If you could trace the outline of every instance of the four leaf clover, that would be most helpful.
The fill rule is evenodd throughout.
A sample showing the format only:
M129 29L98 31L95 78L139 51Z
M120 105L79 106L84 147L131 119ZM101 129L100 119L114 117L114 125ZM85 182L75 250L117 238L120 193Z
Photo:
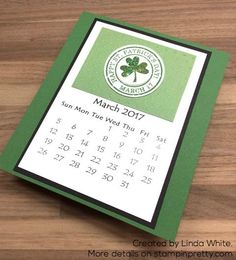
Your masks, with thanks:
M124 77L126 77L133 73L134 73L134 78L133 82L136 82L137 80L137 73L147 74L149 71L150 70L146 69L147 65L147 63L143 62L139 64L139 57L135 56L132 60L132 58L127 58L126 61L129 66L123 65L119 68L123 71L121 75Z

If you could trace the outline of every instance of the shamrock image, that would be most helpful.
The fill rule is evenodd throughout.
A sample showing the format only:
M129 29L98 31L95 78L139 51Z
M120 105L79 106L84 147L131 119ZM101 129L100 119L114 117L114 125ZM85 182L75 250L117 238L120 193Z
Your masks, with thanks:
M134 73L134 78L133 82L136 82L137 80L137 72L139 73L146 74L150 71L146 69L147 65L147 63L143 62L139 64L139 57L135 56L132 60L132 58L127 58L126 61L128 65L123 65L119 68L123 71L121 75L124 77L126 77L133 73Z

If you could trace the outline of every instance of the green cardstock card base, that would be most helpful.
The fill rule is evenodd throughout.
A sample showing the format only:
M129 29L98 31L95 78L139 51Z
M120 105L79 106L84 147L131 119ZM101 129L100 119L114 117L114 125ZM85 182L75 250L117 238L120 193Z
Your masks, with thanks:
M22 120L4 150L0 158L0 165L2 169L14 175L118 219L152 234L167 239L174 240L176 235L200 151L212 112L213 108L223 77L228 58L226 53L198 44L179 39L112 19L83 12L73 30ZM171 124L178 118L177 112L195 62L195 55L181 51L181 47L191 50L203 53L206 57L197 81L196 85L173 155L170 155L170 162L152 218L148 220L129 213L125 210L120 209L79 192L22 168L21 163L35 136L58 94L66 83L68 76L84 47L95 27L99 22L108 26L101 29L78 73L76 75L72 85L73 91L80 91L97 99L97 105L101 104L102 100L109 100L114 104L113 108L119 110L118 105L133 109L137 115L137 120L142 120L142 113L153 118L157 117ZM180 48L174 50L167 44L174 44ZM71 166L78 168L80 164L75 161ZM129 30L131 34L124 34L121 30ZM162 46L158 41L165 41L167 46ZM141 34L144 38L137 38L135 33ZM146 178L144 183L149 184L150 179ZM120 30L112 31L113 26ZM147 40L152 38L156 40L151 41ZM131 50L137 54L131 54Z

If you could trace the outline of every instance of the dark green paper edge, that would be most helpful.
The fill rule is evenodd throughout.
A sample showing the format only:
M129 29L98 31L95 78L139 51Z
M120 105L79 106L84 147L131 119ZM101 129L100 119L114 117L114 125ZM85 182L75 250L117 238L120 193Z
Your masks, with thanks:
M229 57L228 54L214 49L166 35L142 28L109 18L88 13L83 13L66 42L55 62L46 77L42 85L20 123L5 148L0 158L0 167L6 171L16 176L31 182L73 200L88 206L143 230L157 236L167 239L174 240L176 235L187 197L198 158L214 105L224 75L224 71ZM98 18L124 25L160 36L196 47L198 47L212 52L212 54L195 103L178 155L171 177L160 212L155 229L150 228L136 222L120 215L86 201L80 198L65 192L27 176L21 174L13 170L20 156L48 105L75 55L86 34L95 18Z

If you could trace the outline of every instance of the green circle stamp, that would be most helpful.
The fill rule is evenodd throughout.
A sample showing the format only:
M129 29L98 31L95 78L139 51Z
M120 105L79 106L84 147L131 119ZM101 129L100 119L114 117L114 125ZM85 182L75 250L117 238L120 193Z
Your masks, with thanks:
M110 87L115 91L120 94L124 96L133 97L139 97L147 95L151 93L157 89L161 84L163 80L164 76L164 65L162 60L160 56L153 50L145 46L137 45L127 45L116 50L110 55L106 61L104 68L104 75L107 82Z

